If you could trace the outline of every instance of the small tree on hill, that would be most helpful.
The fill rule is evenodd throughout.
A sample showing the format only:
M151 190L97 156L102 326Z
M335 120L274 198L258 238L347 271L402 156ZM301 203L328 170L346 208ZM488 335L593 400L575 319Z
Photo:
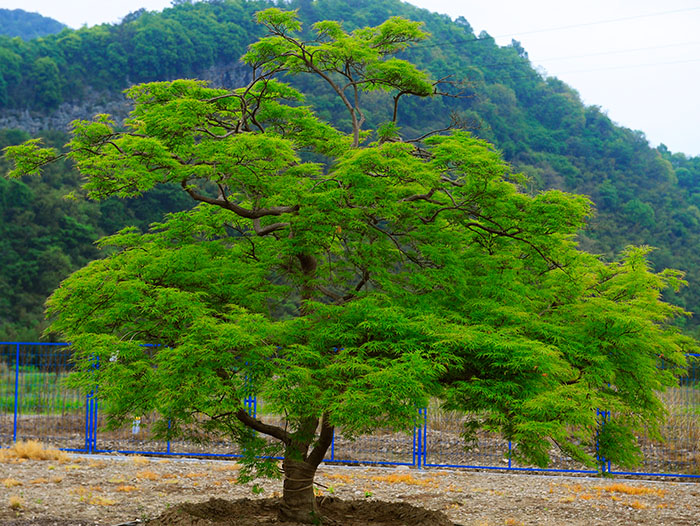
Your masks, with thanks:
M243 446L250 475L275 475L279 467L269 456L283 455L284 487L280 518L309 522L318 520L312 481L338 426L350 437L379 428L412 429L418 409L433 397L473 416L464 431L469 440L480 427L497 431L516 443L515 455L545 465L552 442L571 456L589 464L597 426L595 408L608 408L617 416L598 439L604 457L624 465L636 460L635 431L657 425L663 409L655 393L673 384L684 365L684 352L696 345L667 324L683 310L660 301L661 289L682 284L678 272L651 273L644 249L627 248L619 262L609 264L578 250L574 238L591 209L588 199L552 190L532 197L518 191L520 181L490 145L460 130L415 140L402 137L395 120L402 96L428 97L436 93L436 82L394 54L427 37L418 24L397 18L349 34L331 20L315 24L316 39L306 43L296 36L300 28L295 14L271 8L257 15L270 34L252 46L243 59L255 69L252 83L232 91L208 88L204 82L185 80L138 85L127 91L135 106L123 132L103 114L91 122L76 122L69 154L85 177L89 197L137 196L161 183L176 182L199 204L191 210L170 215L145 234L129 228L101 241L109 255L68 277L48 302L53 327L74 344L77 371L72 382L87 389L99 384L101 405L115 427L152 410L161 415L155 429L161 436L198 438L215 432L232 436ZM281 73L314 74L337 94L350 116L347 133L319 120L297 91L278 79ZM7 150L18 166L13 175L35 172L57 155L31 142ZM389 119L377 130L363 130L362 92L386 90ZM256 393L281 423L249 415L243 400ZM668 366L657 368L661 356Z

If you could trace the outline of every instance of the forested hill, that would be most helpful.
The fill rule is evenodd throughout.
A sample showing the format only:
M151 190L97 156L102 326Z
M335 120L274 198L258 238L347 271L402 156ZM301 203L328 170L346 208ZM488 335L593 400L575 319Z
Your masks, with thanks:
M424 22L433 38L407 53L407 57L439 78L448 76L463 81L463 96L404 106L399 122L407 132L417 134L446 125L453 113L476 134L498 145L507 159L530 178L530 192L550 187L591 195L598 212L580 238L583 248L612 257L628 244L647 244L657 247L652 258L657 268L671 267L686 270L691 285L673 300L691 310L700 311L700 164L700 159L651 148L642 133L616 126L599 107L585 107L575 90L555 78L544 78L531 66L525 50L516 42L500 48L487 33L475 35L466 18L453 20L396 0L295 0L275 3L269 0L212 0L193 3L183 0L159 14L142 10L129 15L119 24L69 30L30 41L0 37L0 116L21 114L34 122L49 123L57 115L69 118L87 118L110 107L120 108L121 90L135 82L204 76L229 87L245 81L246 72L237 59L262 32L252 19L255 11L274 5L298 9L305 26L322 19L340 19L347 29L378 24L393 14ZM77 176L67 167L57 167L40 182L0 182L0 259L0 337L16 337L35 330L42 300L62 275L96 255L90 242L125 221L143 226L159 214L185 203L176 195L154 195L147 204L136 202L79 203L59 201L59 195L77 184ZM321 88L303 79L293 80L305 90L322 117L341 126L347 124L344 110ZM389 107L389 97L371 95L368 125L373 126ZM16 131L0 132L0 148L27 136ZM49 141L61 144L60 132L46 132ZM689 330L698 327L699 316L689 321ZM38 216L48 211L54 214L50 220ZM24 227L43 220L35 229ZM23 285L14 285L19 276Z
M19 9L10 10L8 9L0 9L0 35L4 35L10 37L20 37L21 39L28 40L60 32L60 31L67 26L51 18L45 17L37 13L32 13Z

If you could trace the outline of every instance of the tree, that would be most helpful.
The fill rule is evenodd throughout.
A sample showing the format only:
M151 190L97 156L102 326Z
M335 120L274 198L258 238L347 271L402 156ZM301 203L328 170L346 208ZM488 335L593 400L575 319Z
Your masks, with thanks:
M47 304L53 327L74 344L77 371L72 384L89 390L99 385L100 401L114 427L152 410L161 415L154 431L165 437L204 438L209 432L231 435L243 446L247 476L279 475L275 455L282 455L283 491L280 518L307 522L319 520L312 482L337 426L349 437L381 427L408 430L431 396L474 416L464 431L468 440L481 427L499 431L516 443L515 454L545 465L552 441L574 458L594 464L591 450L598 428L594 409L604 406L617 414L597 438L603 454L613 462L628 464L635 460L634 432L647 425L654 429L664 412L655 392L673 384L685 365L684 353L696 345L667 324L685 311L660 301L660 290L683 283L678 272L653 273L646 259L647 249L629 248L618 263L608 263L578 250L574 237L591 211L589 199L552 190L532 197L517 190L522 182L490 145L458 129L417 139L403 138L395 120L403 95L432 96L439 84L394 54L427 37L418 24L397 18L347 34L338 22L315 23L316 40L301 41L296 13L269 9L256 15L269 32L243 58L255 71L249 85L229 92L190 79L133 86L128 93L135 106L126 131L118 131L107 115L76 123L69 155L86 178L85 188L92 198L138 196L163 183L177 183L198 205L188 211L171 214L144 234L130 227L100 242L113 250L66 279ZM312 74L333 89L349 112L351 128L346 134L317 118L298 92L278 79L283 73ZM33 173L57 155L31 141L6 150L16 164L14 175ZM363 130L363 93L386 90L389 119L376 130ZM252 416L245 410L244 398L258 394L281 422Z

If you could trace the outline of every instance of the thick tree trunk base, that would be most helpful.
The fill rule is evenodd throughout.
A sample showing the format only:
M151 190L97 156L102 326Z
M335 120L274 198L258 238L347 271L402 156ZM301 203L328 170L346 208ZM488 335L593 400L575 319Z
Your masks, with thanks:
M279 521L294 521L307 524L321 524L321 516L318 509L314 492L313 482L316 468L305 462L285 459L283 463L284 474L283 497L278 513Z

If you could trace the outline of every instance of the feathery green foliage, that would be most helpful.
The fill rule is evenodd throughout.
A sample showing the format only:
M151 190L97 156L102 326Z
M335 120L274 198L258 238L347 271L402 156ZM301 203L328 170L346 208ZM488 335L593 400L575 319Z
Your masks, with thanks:
M317 513L311 482L338 425L350 436L381 427L407 431L431 396L474 416L464 432L468 440L479 427L499 431L515 442L518 457L544 466L552 441L574 458L592 464L591 448L597 428L595 408L606 407L615 412L615 423L600 442L604 457L623 464L635 459L634 433L645 426L655 427L664 413L656 392L673 385L695 343L668 324L686 312L660 300L663 289L683 284L679 272L652 273L645 248L630 248L613 264L579 250L574 238L592 211L589 199L554 190L532 196L521 191L523 182L491 145L460 129L418 140L402 135L393 112L379 132L364 128L360 91L386 89L398 104L400 94L427 97L436 83L425 73L391 56L426 35L418 25L395 17L377 27L347 32L334 21L315 24L319 39L306 43L295 35L301 29L296 15L274 8L257 15L269 32L244 55L256 74L247 86L232 90L211 89L203 82L184 80L138 85L127 92L135 107L124 131L117 130L107 115L76 124L68 155L86 178L85 189L94 198L138 196L162 184L176 184L198 204L192 210L171 214L144 234L130 227L99 242L114 249L110 256L91 263L65 280L48 302L53 328L73 343L78 362L72 385L89 389L99 384L101 404L114 426L130 421L134 415L158 411L160 435L200 437L204 431L231 435L245 445L248 467L269 475L272 461L259 456L281 451L285 478L281 518L314 522ZM334 92L351 116L347 134L318 119L298 91L277 79L282 72L311 76ZM55 155L30 144L7 148L21 172L31 173ZM255 393L283 420L282 426L249 416L242 401Z

